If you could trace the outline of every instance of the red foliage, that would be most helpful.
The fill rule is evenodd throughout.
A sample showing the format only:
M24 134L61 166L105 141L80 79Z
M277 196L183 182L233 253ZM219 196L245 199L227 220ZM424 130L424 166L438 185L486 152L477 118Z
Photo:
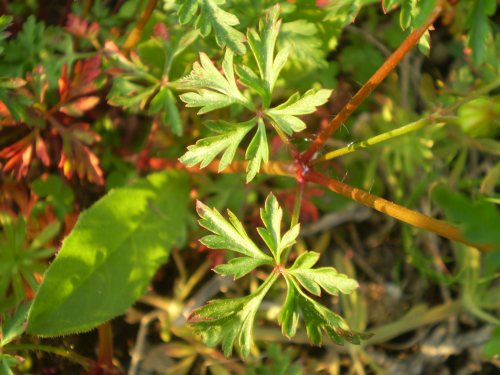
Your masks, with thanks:
M315 197L322 196L324 193L322 189L305 187L301 204L300 217L300 222L313 222L319 220L319 210L311 199ZM277 194L284 206L292 213L295 201L295 190L291 191L283 192Z
M99 141L99 136L91 130L90 124L82 120L90 110L94 109L100 102L100 97L94 94L97 89L95 81L101 74L101 59L99 54L94 57L76 62L70 76L66 63L63 67L58 82L59 101L51 107L45 101L46 96L49 86L43 66L37 66L32 73L27 75L27 87L17 91L17 95L27 97L32 104L26 109L25 113L33 112L39 120L35 123L28 115L19 122L5 104L0 101L0 112L3 116L1 125L8 125L12 128L17 128L9 133L3 132L16 140L0 149L0 159L6 160L2 167L3 171L12 174L17 180L26 176L35 157L39 159L45 167L50 166L52 161L58 161L58 167L62 169L66 177L70 178L75 174L81 179L86 179L91 182L100 185L104 184L104 176L99 164L99 159L91 150L89 146ZM18 136L20 129L23 135Z
M99 29L100 28L98 23L94 22L90 24L85 20L73 14L69 14L67 20L66 24L65 29L72 34L83 39L96 40Z

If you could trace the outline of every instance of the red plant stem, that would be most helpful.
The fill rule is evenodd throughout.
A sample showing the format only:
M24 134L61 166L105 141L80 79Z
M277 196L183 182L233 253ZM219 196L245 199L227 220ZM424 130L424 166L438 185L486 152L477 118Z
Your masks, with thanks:
M149 0L141 14L140 18L134 28L130 33L127 38L123 46L123 51L128 52L137 45L140 40L143 31L151 15L157 4L158 0Z
M463 238L459 229L455 226L401 206L392 202L359 189L345 184L337 180L330 178L314 171L310 171L304 176L307 181L313 182L322 185L335 192L345 197L365 205L413 226L433 232L441 236L476 248L482 251L486 251L490 250L489 246L471 244Z
M372 76L360 89L323 130L319 134L308 149L301 156L302 163L307 164L313 157L323 146L332 133L334 133L348 118L371 93L388 75L405 56L437 18L443 8L439 4L425 23L417 29L413 31Z
M427 230L449 239L455 241L474 247L483 252L491 251L491 246L473 244L464 239L458 227L441 220L438 220L385 199L371 194L362 190L343 183L335 179L330 178L312 170L297 173L300 168L300 163L298 169L296 163L280 161L271 161L261 166L261 172L265 174L287 176L297 179L300 184L311 182L324 186L338 194L362 204L418 228ZM148 167L155 170L169 168L186 170L192 173L198 173L204 171L218 173L218 167L219 161L215 160L203 169L196 167L187 167L178 160L154 158L151 158ZM244 173L246 170L247 162L243 161L233 161L229 166L219 173L222 173Z
M178 160L154 157L156 158L151 158L145 163L141 165L142 169L162 170L168 168L173 169L186 170L192 173L200 173L209 172L225 174L228 173L245 173L248 163L247 161L234 161L222 171L218 171L219 160L215 160L203 169L198 166L188 167L179 161ZM261 165L260 172L264 174L295 177L297 167L295 163L283 161L270 161Z
M99 339L98 344L98 364L103 368L110 370L114 367L112 362L114 349L113 342L113 336L111 324L107 322L98 327L98 335Z

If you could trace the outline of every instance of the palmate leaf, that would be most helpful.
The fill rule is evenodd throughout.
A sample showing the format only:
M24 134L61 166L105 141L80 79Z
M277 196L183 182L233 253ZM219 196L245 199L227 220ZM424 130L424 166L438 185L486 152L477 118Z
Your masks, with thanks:
M226 1L222 0L177 0L180 5L178 14L180 23L185 24L191 22L200 9L200 12L195 22L195 27L200 30L201 34L205 37L213 30L217 43L221 47L226 46L237 54L243 54L247 51L243 42L245 38L243 33L234 28L239 22L238 18L234 15L223 10L219 5L223 5Z
M187 153L179 159L190 167L200 163L202 168L206 166L220 153L225 151L219 166L219 171L223 170L233 159L237 148L251 127L257 125L257 129L245 153L245 157L249 162L247 168L247 183L251 181L259 171L262 164L269 161L269 150L267 142L266 126L269 122L282 137L305 129L306 125L298 116L311 113L328 100L332 90L310 90L301 97L298 93L289 98L286 102L274 108L269 109L273 89L279 74L288 58L288 48L283 49L275 56L276 41L279 33L281 22L278 18L280 8L278 4L267 12L265 19L260 22L258 31L248 30L248 41L258 69L258 74L245 65L233 65L233 53L227 49L222 64L222 72L217 69L207 55L200 53L200 61L195 63L191 73L179 81L182 88L195 91L183 94L179 97L190 107L200 108L199 115L232 105L238 104L255 113L255 119L232 125L219 121L215 130L219 135L206 138L199 141L193 146L189 146ZM188 20L197 12L198 1L185 2L182 13ZM256 92L262 99L261 108L257 108L249 98L248 92ZM242 94L236 82L235 71L243 85L250 89L245 91L246 96Z
M312 113L316 111L316 108L327 102L331 94L332 90L323 89L319 90L312 89L308 91L301 97L299 93L296 93L290 97L287 101L274 108L268 109L264 112L271 120L272 125L276 128L277 131L290 135L294 132L298 132L303 130L306 128L306 124L298 116Z
M211 209L201 202L197 202L197 210L201 219L198 223L214 234L203 237L200 241L211 249L226 249L242 255L232 259L228 263L217 266L214 271L222 275L244 276L261 265L270 265L275 267L259 288L253 293L245 297L212 301L192 313L190 320L196 332L200 334L207 345L214 346L221 343L225 355L229 357L236 342L240 352L244 358L249 354L252 343L252 329L256 313L264 297L279 276L285 276L287 288L286 300L279 317L279 321L286 336L291 337L295 335L300 315L304 318L308 335L314 344L320 344L322 331L326 332L335 342L341 344L346 340L352 343L358 343L368 335L352 332L342 318L308 296L302 288L318 296L323 288L328 294L351 293L358 285L356 281L338 273L333 267L312 268L319 259L319 254L314 252L306 252L298 257L290 268L284 268L287 259L280 259L284 250L294 244L300 228L298 224L281 236L281 224L283 212L274 195L270 193L265 202L265 206L260 212L264 227L257 229L274 258L263 253L249 237L242 224L228 209L229 222L215 209Z
M239 90L235 80L233 62L233 53L229 50L226 51L222 65L224 75L220 73L206 54L200 52L200 62L194 62L192 73L180 80L181 87L188 89L197 89L196 93L192 92L180 95L180 99L185 102L187 107L202 107L197 114L202 114L237 103L241 104L253 110L253 105Z

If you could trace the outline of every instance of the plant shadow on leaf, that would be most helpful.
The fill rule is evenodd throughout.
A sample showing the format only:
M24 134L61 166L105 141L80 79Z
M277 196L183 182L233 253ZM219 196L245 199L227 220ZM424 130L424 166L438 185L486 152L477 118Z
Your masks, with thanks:
M179 235L183 236L187 203L186 175L178 172L164 172L150 176L127 187L114 190L82 214L71 235L67 237L57 257L46 274L30 311L28 332L42 336L51 336L86 331L122 313L145 291L150 280L157 268L167 260L171 247L177 243ZM159 211L151 207L151 199Z

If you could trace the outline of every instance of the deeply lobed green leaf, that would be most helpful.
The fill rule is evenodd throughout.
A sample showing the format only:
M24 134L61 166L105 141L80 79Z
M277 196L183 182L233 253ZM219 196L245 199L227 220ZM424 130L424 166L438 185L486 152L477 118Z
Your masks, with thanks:
M237 344L240 352L243 357L248 357L253 341L253 327L256 313L264 297L279 276L274 272L266 280L255 292L245 297L212 301L192 313L189 319L195 331L201 335L203 340L207 345L212 346L222 343L223 352L225 356L231 355L235 341Z
M219 171L225 169L233 159L239 145L245 136L255 126L255 120L253 119L243 123L234 124L223 121L205 123L210 129L221 134L198 140L195 145L188 146L188 150L179 160L188 166L193 166L199 163L201 168L206 167L209 163L213 161L216 156L222 152L224 152L218 167Z
M305 323L307 334L313 344L320 345L322 341L322 332L325 332L332 340L338 344L343 344L345 340L351 343L358 344L369 335L351 331L345 320L308 296L303 292L295 279L288 273L284 274L287 286L287 293L285 302L279 316L279 321L282 327L283 334L288 337L293 337L296 333L300 315L302 315Z
M227 47L237 54L243 54L247 51L243 43L244 39L244 35L234 27L239 24L238 18L234 15L223 10L219 5L223 5L226 1L222 0L183 0L177 2L181 4L178 14L180 23L185 24L191 22L199 9L200 13L196 19L195 23L195 27L200 30L200 33L205 37L213 31L218 45L221 47Z
M275 196L271 193L266 199L264 209L260 210L261 218L265 228L258 228L258 232L270 250L274 257L277 264L281 263L281 255L284 250L294 244L300 230L300 225L298 224L285 233L282 238L281 233L281 224L283 212Z
M199 114L205 113L237 103L247 106L252 107L252 105L247 98L242 95L238 88L235 80L233 62L233 54L230 50L226 50L223 62L223 74L217 69L206 54L200 52L200 62L195 62L191 73L180 81L183 88L190 89L196 89L198 93L188 93L180 95L180 99L186 103L187 107L201 107Z
M201 219L200 224L215 234L203 237L200 241L212 249L226 249L244 255L231 259L228 263L217 266L214 271L225 276L242 277L261 265L275 265L275 269L255 292L248 296L239 298L213 301L205 306L194 311L190 320L207 345L214 346L221 343L226 356L231 354L234 343L238 342L242 356L247 356L250 350L254 317L263 297L280 274L285 277L287 288L286 300L279 317L279 321L286 336L291 337L295 335L300 315L304 317L307 333L313 343L320 344L322 331L326 332L335 342L342 343L346 340L353 343L357 343L368 335L352 332L342 318L306 295L302 288L316 295L320 295L321 289L332 295L340 293L350 293L359 286L356 281L338 272L332 267L311 268L318 262L319 254L314 252L305 252L298 257L290 268L285 269L282 264L287 261L280 258L283 251L294 243L301 227L297 224L281 237L281 224L283 212L275 196L271 193L266 199L264 207L260 212L264 228L258 228L259 234L266 244L273 256L274 260L262 252L249 237L240 221L228 210L229 222L218 211L198 202L197 207Z
M248 161L247 170L247 183L251 181L260 170L261 164L269 162L269 148L267 143L266 122L270 123L282 137L305 129L306 125L298 116L314 112L317 107L325 103L331 94L331 90L310 90L301 97L298 93L289 98L286 102L274 108L269 108L274 87L279 74L288 58L288 49L283 49L275 57L275 49L281 23L278 19L280 7L276 4L259 24L259 31L248 30L248 41L258 68L258 74L248 67L239 63L235 69L233 61L234 57L230 50L226 50L222 65L222 74L214 65L207 55L201 53L199 62L194 63L192 72L180 81L182 88L196 90L181 95L180 99L190 107L200 108L198 115L235 104L239 104L255 113L255 119L231 126L227 123L217 131L220 135L210 137L200 140L193 146L188 146L188 152L179 160L190 166L200 163L202 168L209 164L219 153L225 151L219 167L219 171L224 169L233 159L238 146L250 129L246 126L257 125L257 129L246 150L245 157ZM240 90L235 79L235 71L243 84L263 98L261 108L257 108ZM191 2L182 8L188 20L197 11L193 9L199 3Z
M314 252L305 252L298 257L288 272L291 275L306 289L311 293L318 296L321 295L321 289L324 289L328 294L336 295L340 293L349 294L359 286L355 279L351 279L346 275L338 273L333 267L324 267L313 269L311 268L319 258L319 254Z
M287 135L304 130L306 128L306 124L298 116L308 114L315 112L317 107L326 103L331 94L332 90L323 89L319 90L312 89L308 91L301 97L299 93L296 93L290 97L287 101L276 107L266 110L265 113L271 120L271 122L278 132L281 132Z
M200 241L208 247L212 249L227 249L244 255L248 257L272 263L272 259L261 251L253 241L249 237L240 221L236 218L232 212L228 210L229 222L221 215L217 209L212 209L197 200L197 211L201 219L199 221L200 225L215 234L203 237Z
M259 71L262 84L264 89L263 92L264 106L269 106L273 89L280 72L288 58L288 50L286 49L279 52L275 59L274 54L275 47L281 24L281 20L278 20L280 7L277 3L266 15L265 19L260 21L259 26L259 33L252 29L248 31L247 36L248 42L257 64Z

